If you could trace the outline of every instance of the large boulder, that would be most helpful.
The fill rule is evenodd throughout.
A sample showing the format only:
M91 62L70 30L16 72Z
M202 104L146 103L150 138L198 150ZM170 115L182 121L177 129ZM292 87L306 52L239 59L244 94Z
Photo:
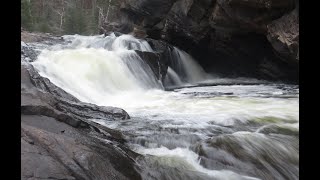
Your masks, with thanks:
M47 116L33 115L21 115L21 179L94 179L98 180L121 179L141 179L134 169L134 162L124 153L116 149L116 143L111 143L103 140L103 134L89 129L78 129L60 122L53 118Z
M139 37L148 37L154 39L161 39L184 50L192 55L206 70L226 76L245 76L276 80L284 80L292 82L298 82L298 69L299 65L297 61L299 44L298 35L299 34L297 13L291 11L300 6L297 0L197 0L154 0L150 1L142 0L126 0L119 7L119 15L121 20L116 23L118 27L125 27L126 33L131 32ZM108 27L108 23L104 26ZM244 68L236 68L240 66Z
M107 121L116 121L130 118L128 114L122 109L113 107L103 107L81 102L76 98L53 84L48 79L41 77L37 71L26 61L22 59L21 70L21 179L94 179L99 180L103 179L107 180L112 179L141 179L134 161L139 155L130 150L124 145L125 139L121 132L106 127L94 122L94 120ZM23 54L27 56L28 52Z

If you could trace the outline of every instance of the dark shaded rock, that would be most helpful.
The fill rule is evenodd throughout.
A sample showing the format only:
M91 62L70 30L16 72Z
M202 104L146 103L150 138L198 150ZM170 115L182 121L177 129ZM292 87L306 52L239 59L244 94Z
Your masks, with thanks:
M268 30L268 36L267 34L268 39L273 47L280 56L286 60L286 59L291 60L293 64L299 62L299 20L298 11L297 9L286 15L274 21L267 26Z
M34 116L22 115L21 132L21 150L22 160L21 178L24 179L32 178L37 179L97 179L140 179L138 175L133 168L133 161L124 153L116 149L114 143L104 141L96 137L91 133L93 135L87 135L87 132L74 128L63 123L60 123L55 119L44 116ZM62 134L58 131L63 129L66 132Z
M217 5L215 5L212 13L210 17L209 22L210 26L216 29L221 30L227 31L236 30L239 26L239 24L229 16L221 6Z
M145 39L154 51L158 52L159 53L168 53L166 52L172 50L173 46L161 40L156 40L149 38L145 38Z
M150 66L155 75L157 79L163 81L165 76L167 72L168 64L164 62L164 61L160 53L146 52L144 52L136 50L135 52Z
M80 102L79 100L72 95L66 92L52 83L51 83L49 79L43 77L34 69L32 65L29 65L25 66L21 66L21 84L24 88L25 86L28 88L37 88L45 92L47 92L58 97L69 100L75 102Z
M219 21L215 20L224 16L225 20L232 20L228 22L234 25L237 31L242 30L252 31L259 32L265 32L266 29L265 26L267 23L280 17L287 12L288 12L294 8L294 0L217 0L216 6L220 6L215 9L224 13L218 13L219 15L214 11L211 24L216 24L213 26L220 26L225 27L224 24L219 24ZM226 22L227 21L221 21Z
M154 51L155 52L144 52L136 50L136 52L144 61L148 63L148 64L151 68L156 76L159 81L160 79L163 83L165 77L167 73L168 65L170 65L171 58L172 58L171 54L173 50L173 47L165 42L160 40L156 40L148 38L144 39L146 40Z
M136 166L134 160L139 155L130 150L124 145L125 141L124 137L121 132L105 127L91 120L97 119L108 121L127 119L131 117L122 109L113 107L104 107L82 102L53 84L47 79L40 76L31 65L26 62L21 65L21 179L107 179L141 179Z
M141 24L142 22L144 26L152 26L154 25L162 19L168 12L171 8L173 4L176 0L160 0L162 1L156 0L126 0L125 5L124 4L123 9L133 12L135 16L132 16L131 19L135 21L136 20L141 19Z
M121 5L119 26L130 26L131 32L138 28L140 33L139 37L149 37L155 39L161 39L182 49L189 53L208 71L225 76L243 76L260 78L272 80L282 80L296 83L298 81L299 67L297 61L293 61L292 56L297 60L299 43L297 39L299 32L295 30L297 26L292 26L289 24L296 24L295 19L296 15L289 15L277 20L278 19L295 8L299 8L298 1L290 0L282 0L278 1L274 0L199 0L165 0L167 1L154 0L150 1L142 0L135 1L131 0L127 0ZM288 23L290 26L284 28ZM269 42L265 36L268 35Z
M205 1L179 0L174 3L172 7L164 19L156 26L150 29L151 32L159 31L159 27L160 29L159 35L153 38L161 37L160 38L187 51L199 45L199 43L206 35L210 28L208 25L208 19L205 15L210 11L210 7L213 1Z
M43 149L43 148L35 146L33 139L31 139L22 131L21 134L21 164L25 164L21 168L21 179L47 179L51 178L60 179L74 180L76 179L68 169L61 165L55 158L50 156L48 152ZM23 130L24 125L22 123L22 128Z
M31 47L25 43L26 42L21 41L21 60L28 62L32 62L36 60L36 58L39 54L41 52L36 51Z
M210 34L210 42L203 46L201 50L196 50L195 54L196 54L195 58L199 60L198 62L203 66L206 71L213 72L222 76L233 77L237 77L241 76L246 77L254 77L262 79L283 80L290 82L294 82L298 80L298 68L296 64L291 64L281 60L275 54L270 44L264 35L251 33L242 34L228 33L217 31L215 31Z

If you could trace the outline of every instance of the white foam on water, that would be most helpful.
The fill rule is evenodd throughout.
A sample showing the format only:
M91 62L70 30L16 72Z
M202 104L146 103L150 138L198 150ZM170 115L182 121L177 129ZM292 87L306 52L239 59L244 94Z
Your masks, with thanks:
M82 101L104 106L113 106L123 108L133 117L145 118L149 121L158 121L171 120L161 124L161 128L177 128L204 129L213 125L231 126L238 122L245 123L253 119L269 117L283 119L299 129L299 100L297 94L290 98L279 98L273 96L282 96L286 94L286 90L282 90L270 85L232 86L220 86L185 88L173 91L164 91L161 83L157 80L149 66L138 56L134 50L153 51L147 42L128 35L116 36L112 34L106 37L102 35L89 37L76 35L63 37L72 42L62 47L55 47L50 50L43 50L36 61L32 63L42 76L49 78L52 82ZM251 179L229 171L216 171L203 168L199 163L199 158L197 154L185 148L168 149L164 147L150 149L142 147L136 150L140 153L161 156L178 157L198 171L220 179L237 179L242 178ZM181 50L175 49L180 58L178 62L179 67L176 72L173 67L168 69L168 74L175 84L206 82L218 82L218 80L209 75L193 60L191 56ZM199 134L199 137L206 137L206 134ZM228 82L228 79L224 79L219 82ZM215 95L217 92L223 95ZM224 96L223 93L230 93Z
M169 158L174 161L167 161L167 166L172 167L176 166L180 167L189 168L186 170L197 171L206 174L212 177L217 178L221 180L237 180L241 179L246 180L258 180L258 178L256 178L245 176L235 173L231 171L223 170L210 170L205 168L200 165L200 159L198 155L192 151L188 149L184 148L176 148L171 150L165 147L159 147L161 148L143 149L137 149L138 153L146 155L153 155L159 157L164 157Z

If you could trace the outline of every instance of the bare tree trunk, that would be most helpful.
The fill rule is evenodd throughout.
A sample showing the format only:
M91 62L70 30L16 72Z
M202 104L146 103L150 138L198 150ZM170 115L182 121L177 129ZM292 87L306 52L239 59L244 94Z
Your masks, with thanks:
M62 11L60 15L60 30L62 30L63 23L64 21L65 9L64 0L62 0Z
M62 30L63 20L64 16L64 12L63 11L60 15L60 27L59 25L60 30Z
M98 28L100 29L102 27L104 20L103 9L101 7L97 6L98 10L99 10L98 23Z
M109 12L111 0L109 0L107 11L107 12L105 20L107 23L108 19Z
M30 0L28 0L29 5L28 8L28 12L31 19L31 21L32 27L34 24L34 20L32 14L32 10L31 12L32 6Z
M61 12L57 10L54 11L60 16L60 22L59 29L62 30L63 22L64 22L65 10L65 4L64 6L65 2L64 0L61 0Z

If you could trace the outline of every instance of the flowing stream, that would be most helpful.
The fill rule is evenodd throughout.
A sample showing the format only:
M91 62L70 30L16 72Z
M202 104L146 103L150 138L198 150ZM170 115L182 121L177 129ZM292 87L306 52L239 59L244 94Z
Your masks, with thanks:
M173 58L163 85L155 76L151 68L138 55L134 50L154 52L147 42L128 35L116 36L112 34L106 37L102 36L63 36L70 43L66 45L57 45L42 51L37 60L32 63L42 76L49 78L52 82L82 101L104 106L113 106L122 108L128 112L132 119L113 121L97 119L92 120L108 127L119 130L124 133L128 141L127 145L136 152L143 154L144 158L136 160L144 179L179 179L183 180L208 179L236 180L241 179L299 179L299 89L298 85L292 85L242 78L235 79L221 78L206 73L196 61L184 51L174 48ZM169 91L164 90L169 86L176 86Z

